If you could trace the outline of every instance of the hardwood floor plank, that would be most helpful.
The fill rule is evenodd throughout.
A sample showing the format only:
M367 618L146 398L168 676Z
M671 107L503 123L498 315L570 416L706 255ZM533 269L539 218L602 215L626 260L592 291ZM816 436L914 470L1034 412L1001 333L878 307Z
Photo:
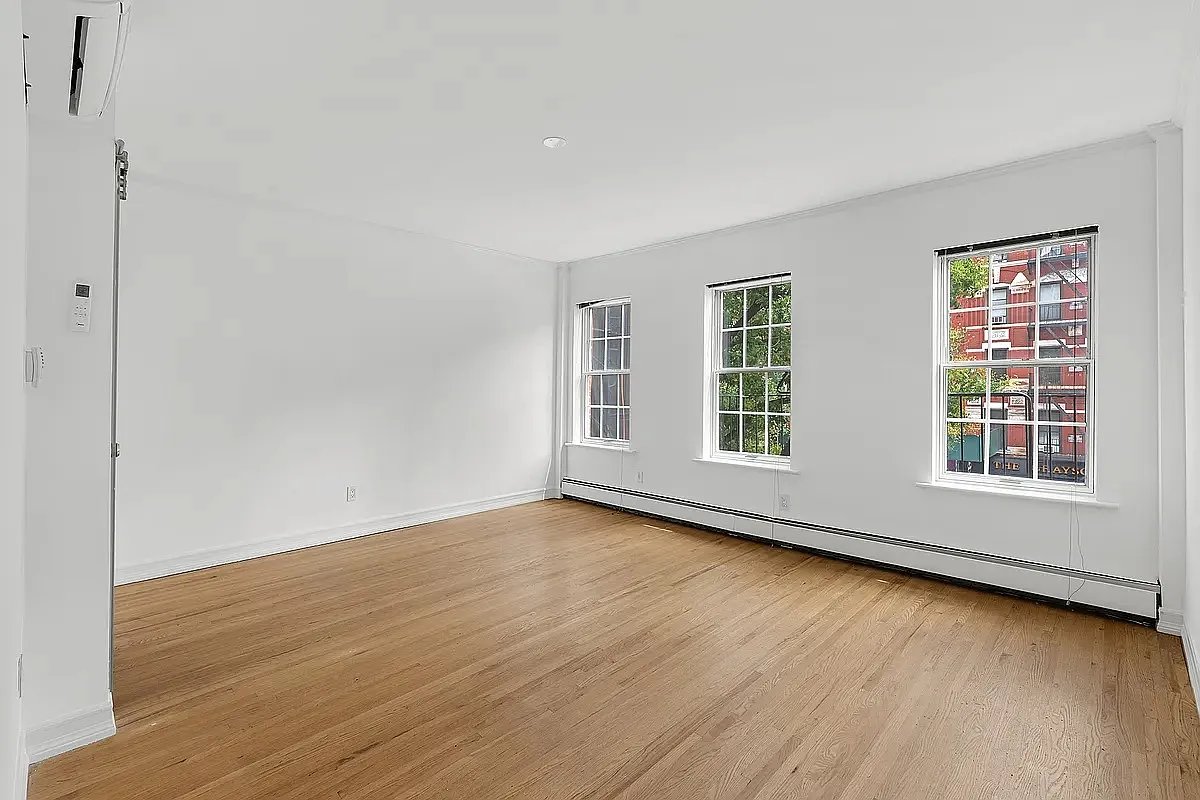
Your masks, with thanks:
M33 772L32 800L258 800L456 798L479 800L721 798L1181 798L1200 797L1200 726L1178 640L1139 626L750 542L568 501L548 501L122 587L117 592L115 737L38 765Z

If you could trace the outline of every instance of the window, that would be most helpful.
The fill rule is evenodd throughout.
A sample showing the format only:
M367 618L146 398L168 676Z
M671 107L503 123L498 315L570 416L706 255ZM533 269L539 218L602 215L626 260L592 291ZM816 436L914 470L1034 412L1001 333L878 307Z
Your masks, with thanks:
M991 293L992 300L991 317L992 321L996 323L1003 323L1007 321L1007 308L1005 307L1008 302L1008 286L992 288Z
M1091 489L1091 417L1094 362L1089 335L1094 238L1091 233L990 249L985 247L939 255L943 341L940 347L938 415L940 422L937 445L941 478L1020 485L1044 489ZM1009 295L1007 287L1028 282L1037 286L1036 294ZM1008 299L1000 310L1002 291Z
M713 287L712 302L714 331L711 381L712 407L710 452L719 456L733 456L786 462L790 457L791 389L791 276L778 276L771 278Z
M627 443L629 439L630 411L630 345L631 337L630 314L631 304L627 299L586 305L581 309L582 373L581 387L582 407L581 431L583 440L614 444Z
M1039 288L1039 300L1040 306L1039 311L1042 321L1061 319L1061 309L1059 303L1061 299L1061 283L1042 283Z

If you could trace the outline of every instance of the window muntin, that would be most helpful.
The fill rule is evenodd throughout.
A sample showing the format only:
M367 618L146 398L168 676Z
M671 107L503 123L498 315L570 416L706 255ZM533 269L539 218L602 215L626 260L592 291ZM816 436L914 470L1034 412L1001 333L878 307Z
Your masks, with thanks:
M940 257L944 340L941 348L939 413L944 431L938 435L943 477L968 480L1024 483L1041 489L1091 490L1092 452L1089 428L1093 398L1092 377L1094 355L1090 339L1091 281L1094 236L1085 236Z
M790 275L717 287L713 289L714 339L711 390L713 406L711 452L719 457L740 457L785 462L790 459L791 391L791 286Z
M582 373L580 390L581 402L581 440L612 444L628 444L630 428L630 379L631 305L629 300L618 300L588 305L581 309Z

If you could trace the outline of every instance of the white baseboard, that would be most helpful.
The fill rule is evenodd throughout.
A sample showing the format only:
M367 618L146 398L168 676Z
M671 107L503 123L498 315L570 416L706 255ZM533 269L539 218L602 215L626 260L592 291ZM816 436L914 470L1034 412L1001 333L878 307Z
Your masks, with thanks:
M1186 625L1182 629L1182 642L1189 678L1196 700L1197 708L1200 708L1200 655Z
M116 734L116 728L111 695L109 695L107 702L98 706L80 711L34 728L28 729L25 733L26 752L29 762L36 763Z
M27 796L30 764L25 734L22 729L17 744L17 761L14 779L15 783L14 792L14 800L26 800Z
M1200 651L1198 651L1186 625L1182 629L1182 642L1189 678L1196 700L1197 708L1200 708Z
M286 552L482 512L543 500L546 492L545 488L529 490L390 516L376 518L346 525L224 547L195 551L166 559L118 566L116 570L115 583L121 585Z
M1183 612L1179 610L1160 608L1158 614L1158 622L1156 628L1161 633L1178 636L1183 636L1184 622Z

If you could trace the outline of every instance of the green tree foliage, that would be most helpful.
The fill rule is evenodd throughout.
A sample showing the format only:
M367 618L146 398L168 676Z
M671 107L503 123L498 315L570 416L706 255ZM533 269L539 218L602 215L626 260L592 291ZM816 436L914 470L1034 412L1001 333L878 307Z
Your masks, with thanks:
M951 259L949 267L950 273L950 292L951 308L961 308L960 302L963 298L977 297L987 289L989 280L988 262L986 257L980 256Z

